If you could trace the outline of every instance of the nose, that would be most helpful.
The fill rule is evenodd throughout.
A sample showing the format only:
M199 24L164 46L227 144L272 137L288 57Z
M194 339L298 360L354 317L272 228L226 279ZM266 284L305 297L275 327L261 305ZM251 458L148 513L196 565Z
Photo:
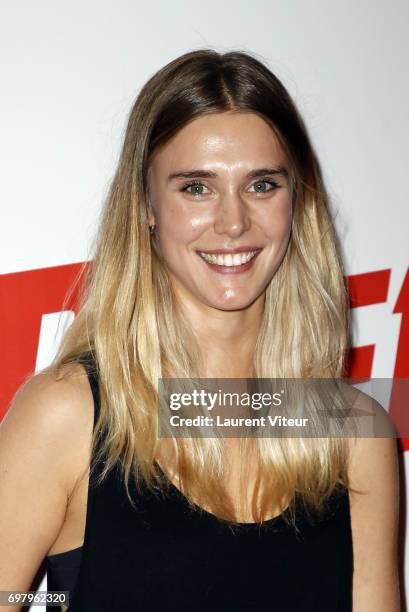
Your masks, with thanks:
M214 231L218 234L226 234L233 238L239 237L241 235L250 228L251 222L246 205L240 196L236 194L229 193L225 195L219 203L214 225Z

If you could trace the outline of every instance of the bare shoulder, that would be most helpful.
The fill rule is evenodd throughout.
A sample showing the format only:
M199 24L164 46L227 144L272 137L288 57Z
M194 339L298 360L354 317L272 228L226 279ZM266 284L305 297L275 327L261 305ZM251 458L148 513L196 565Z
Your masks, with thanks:
M398 475L398 453L397 440L393 424L387 412L379 402L364 392L354 389L353 402L354 413L358 418L358 433L356 438L352 436L348 439L350 454L349 475L352 487L364 488L374 485L377 480L381 486L382 479L395 479Z
M19 388L8 411L0 425L0 557L8 561L0 566L0 589L27 589L39 566L59 534L64 521L71 494L89 464L92 436L94 408L92 394L87 375L81 364L65 365L59 380L48 370L33 376Z
M350 457L349 470L352 532L354 557L354 590L353 595L354 609L388 610L395 612L399 611L398 543L399 523L399 468L397 439L387 427L391 422L384 408L367 394L361 392L356 398L356 404L359 409L380 419L372 436L350 438Z
M92 432L94 409L92 394L85 369L80 363L64 365L58 378L50 371L46 370L32 376L18 390L14 397L13 401L0 426L4 441L17 442L23 431L26 439L32 439L34 444L38 443L38 450L48 447L58 449L57 457L63 462L66 457L69 470L66 476L67 494L77 479L76 467L83 464L83 454L84 448L90 440L88 434Z

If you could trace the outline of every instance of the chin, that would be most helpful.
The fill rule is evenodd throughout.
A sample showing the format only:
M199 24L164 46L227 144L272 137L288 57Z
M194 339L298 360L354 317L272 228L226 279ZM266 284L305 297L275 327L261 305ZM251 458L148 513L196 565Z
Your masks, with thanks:
M229 299L220 300L216 301L211 299L207 301L208 305L216 309L226 311L230 311L243 310L247 308L255 301L256 297L252 298L247 297L247 298L237 296Z

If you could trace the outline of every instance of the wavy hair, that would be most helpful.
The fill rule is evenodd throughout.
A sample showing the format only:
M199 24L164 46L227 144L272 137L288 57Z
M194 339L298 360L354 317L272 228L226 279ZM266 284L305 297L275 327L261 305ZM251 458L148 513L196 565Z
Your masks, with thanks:
M209 113L254 112L270 124L289 160L293 199L293 220L288 248L278 269L266 289L264 312L254 353L253 376L263 378L327 378L343 376L348 337L348 301L340 255L320 168L302 119L286 88L265 64L249 53L234 51L221 54L210 48L189 52L171 61L152 76L141 89L130 113L119 160L101 215L92 261L83 265L78 314L65 333L50 370L62 377L62 365L81 361L83 354L91 351L97 365L101 403L100 415L93 434L94 466L103 456L107 458L100 476L100 483L115 464L119 464L129 500L128 478L131 474L138 488L142 482L151 489L160 485L159 455L163 465L174 465L180 489L195 509L206 507L219 519L238 524L237 510L222 485L226 464L220 439L211 438L159 439L156 418L159 378L200 378L202 370L199 344L177 304L156 237L151 237L148 225L149 198L148 173L151 155L190 121ZM273 506L291 511L282 515L288 521L298 495L307 507L319 511L336 486L348 486L348 446L343 437L240 439L241 458L255 452L259 470L251 504L253 521L262 525ZM96 454L96 443L102 428L107 432Z

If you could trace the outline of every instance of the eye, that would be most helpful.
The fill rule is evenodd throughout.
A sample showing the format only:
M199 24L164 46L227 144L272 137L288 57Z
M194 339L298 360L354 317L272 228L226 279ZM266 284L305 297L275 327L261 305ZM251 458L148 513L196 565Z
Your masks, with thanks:
M180 190L182 192L186 192L194 196L203 195L204 195L202 191L200 191L200 188L205 188L206 186L202 183L199 181L191 181L183 186ZM194 190L190 191L190 187L194 188Z
M203 188L208 189L201 181L194 180L187 183L179 190L182 192L186 192L194 196L198 196L205 195ZM256 193L267 193L275 190L281 186L273 180L265 178L257 181L251 186L256 186ZM268 189L262 188L258 188L258 186L262 186L264 185L268 185L271 187Z
M270 189L258 189L257 188L256 193L267 193L271 191L273 191L279 187L278 183L270 179L262 179L257 181L252 185L255 186L270 185Z

